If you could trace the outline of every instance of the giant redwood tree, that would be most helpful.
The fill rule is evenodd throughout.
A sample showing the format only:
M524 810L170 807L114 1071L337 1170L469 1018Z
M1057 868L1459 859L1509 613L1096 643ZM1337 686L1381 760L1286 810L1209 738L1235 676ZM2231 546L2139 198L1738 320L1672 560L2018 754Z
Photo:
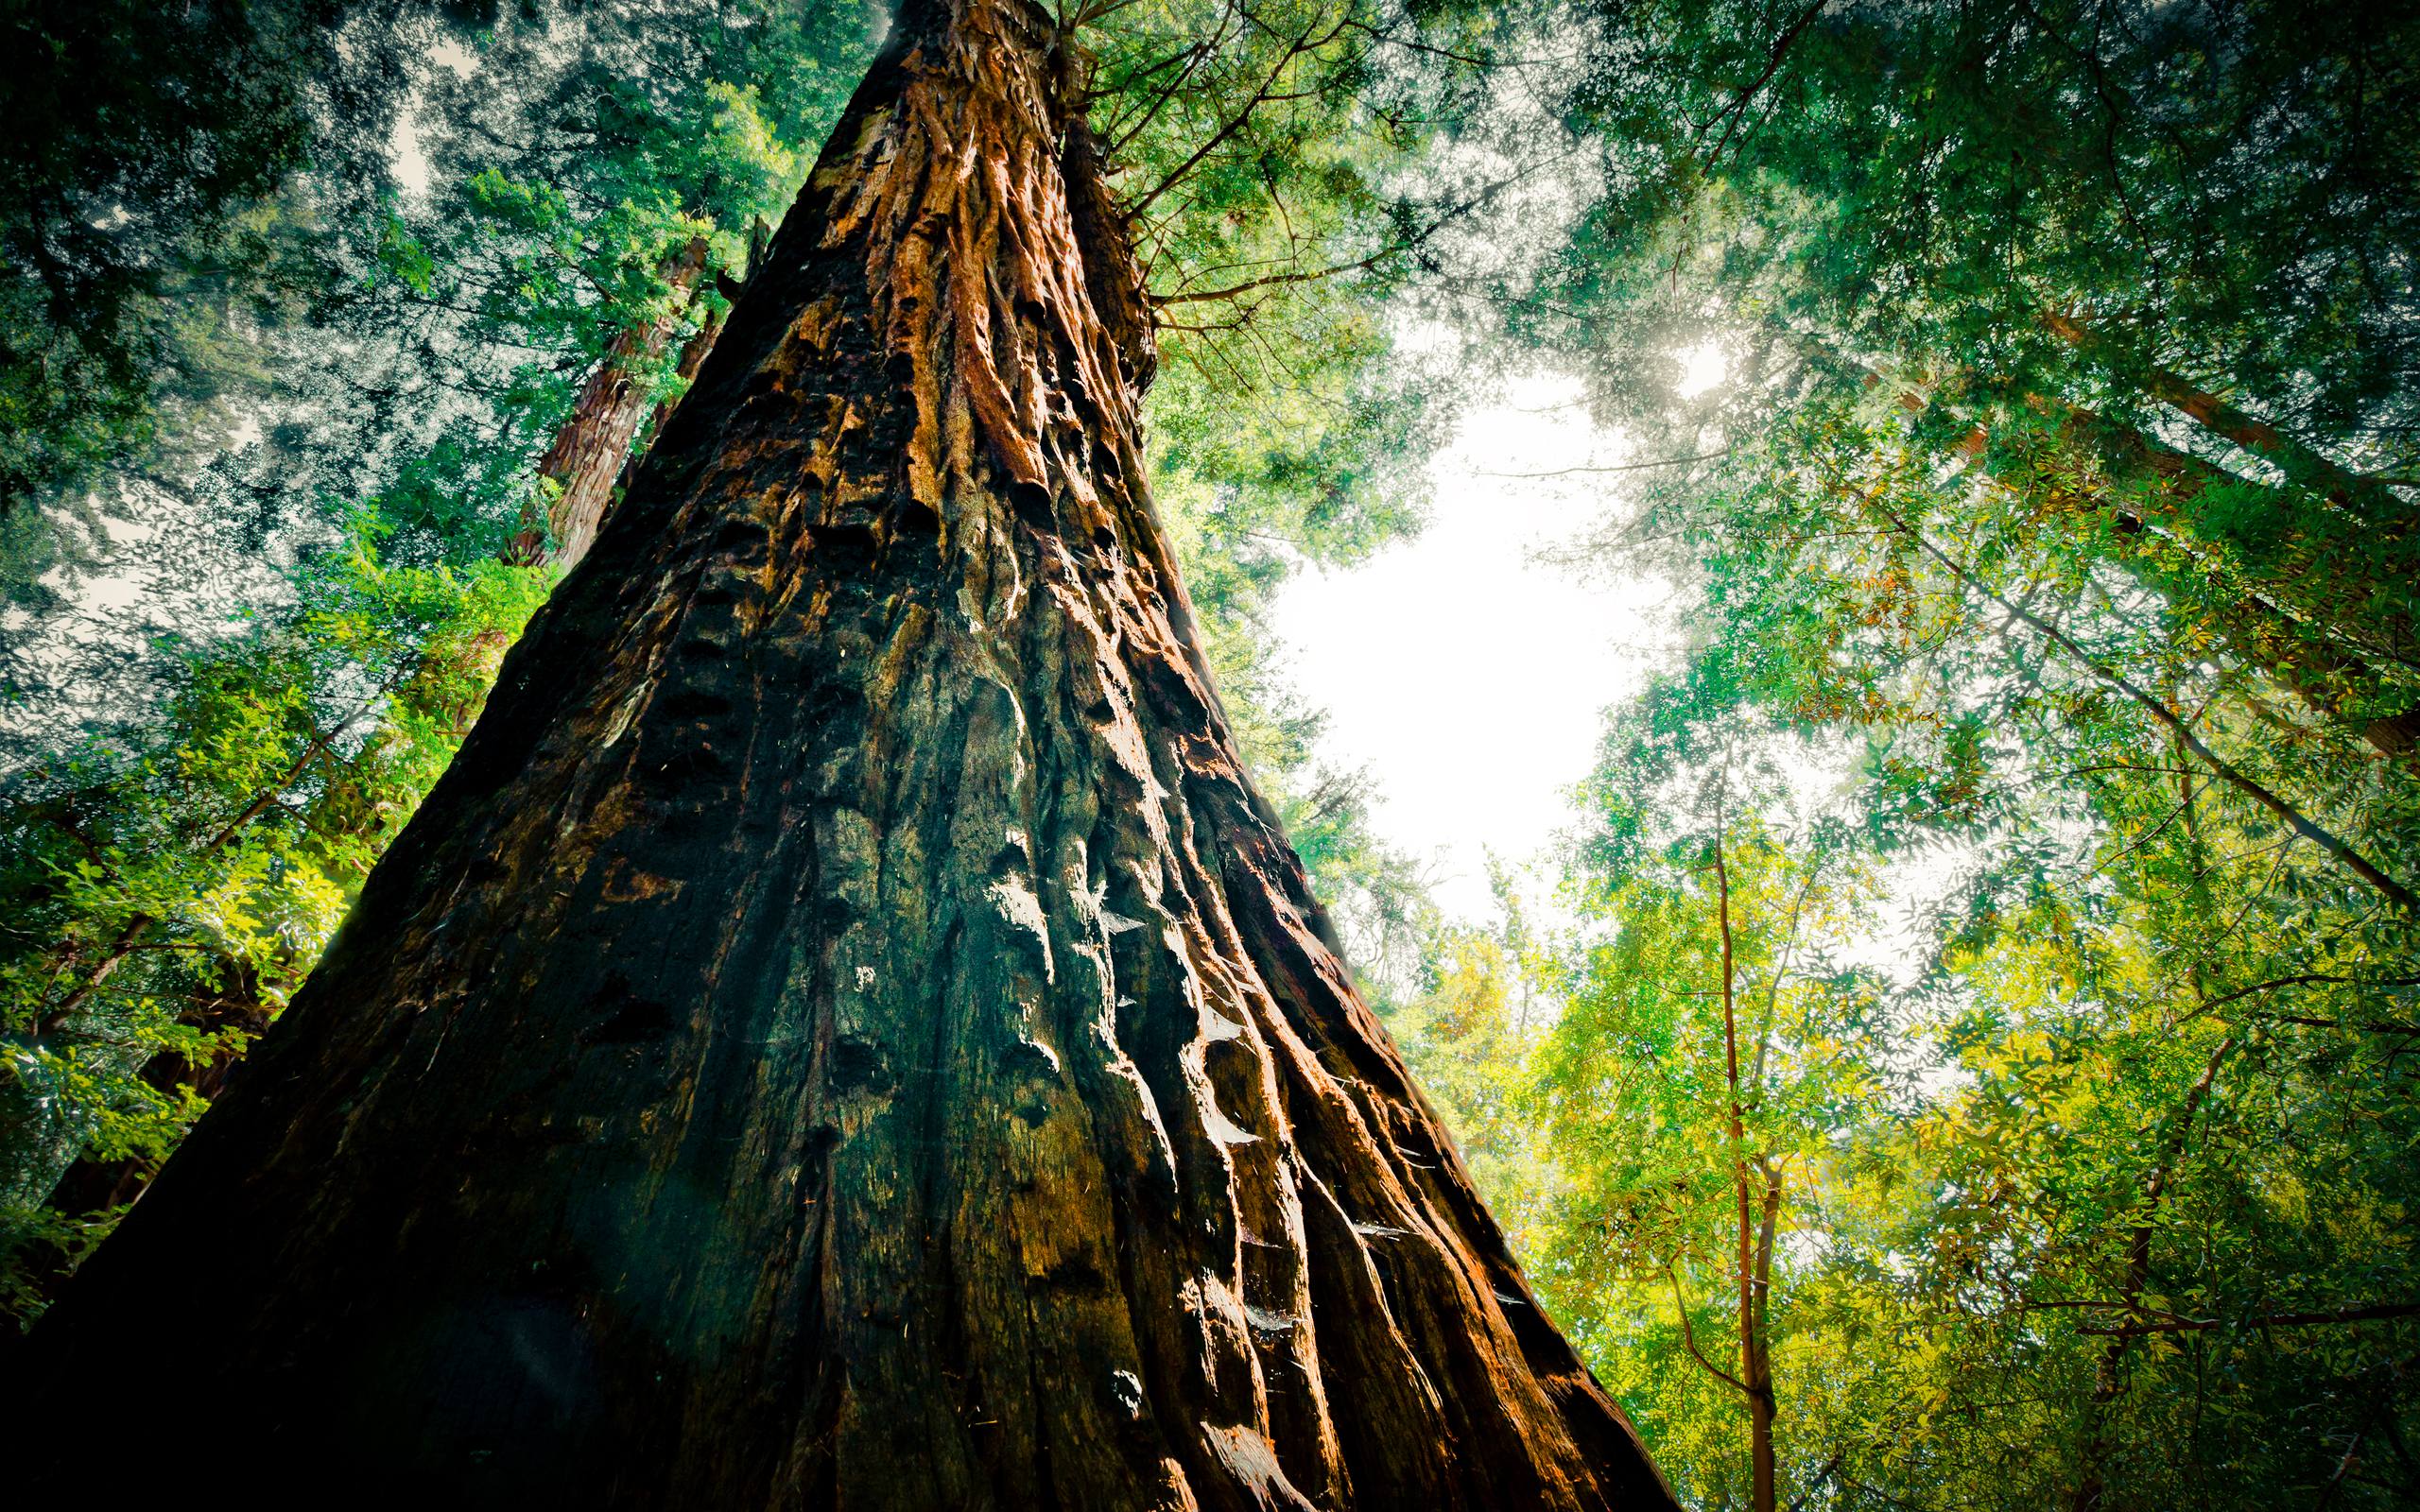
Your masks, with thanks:
M115 1363L166 1327L207 1327L180 1440L112 1458L112 1479L189 1476L193 1453L242 1431L248 1473L361 1472L317 1491L570 1506L1586 1508L1671 1504L1628 1423L1539 1310L1440 1125L1347 976L1297 861L1239 765L1146 488L1136 405L1154 370L1153 308L1079 94L1073 39L1024 0L911 0L714 352L598 540L518 644L458 762L378 868L337 943L239 1079L10 1363L9 1432L55 1486L90 1476L88 1412Z

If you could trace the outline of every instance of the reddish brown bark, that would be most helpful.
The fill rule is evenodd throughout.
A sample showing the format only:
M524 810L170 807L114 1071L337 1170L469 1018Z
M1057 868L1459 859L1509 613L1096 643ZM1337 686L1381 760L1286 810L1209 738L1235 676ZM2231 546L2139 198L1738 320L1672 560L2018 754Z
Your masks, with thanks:
M719 335L728 314L727 309L719 308L709 311L699 327L684 343L675 369L676 376L684 388L694 382ZM659 401L647 426L645 436L649 438L661 434L680 401L677 395ZM643 444L641 451L630 456L624 465L618 486L626 486L633 477L644 454Z
M2153 365L2143 371L2140 378L2150 396L2221 438L2276 466L2287 476L2314 489L2364 518L2372 525L2399 538L2411 533L2412 510L2389 484L2352 471L2271 422L2253 416L2170 369ZM2075 319L2053 313L2043 318L2048 329L2074 347L2088 352L2102 345L2093 331Z
M1739 1066L1734 938L1723 819L1719 810L1713 861L1718 891L1720 984L1728 1100L1726 1132L1731 1153L1737 1210L1735 1275L1739 1323L1739 1371L1731 1383L1743 1394L1750 1418L1751 1503L1752 1512L1772 1512L1776 1504L1776 1461L1773 1434L1776 1402L1768 1330L1771 1263L1781 1196L1779 1177L1768 1159L1749 1155L1744 1120L1744 1097ZM1761 1177L1762 1197L1755 1196L1756 1177Z
M209 1317L216 1343L180 1381L198 1400L244 1403L248 1474L375 1468L374 1494L530 1507L1590 1508L1673 1504L1620 1413L1540 1312L1441 1126L1337 958L1298 862L1241 769L1144 484L1134 406L1152 365L1132 255L1048 91L1049 22L1013 0L911 6L702 371L592 553L535 619L456 765L380 866L329 958L155 1186L32 1336L8 1409L40 1481L85 1470L75 1431L157 1316ZM164 1479L209 1439L155 1447Z
M681 312L670 309L648 323L616 333L539 466L537 475L559 490L542 507L534 502L525 511L523 527L505 550L506 560L526 566L553 561L567 569L585 556L595 540L641 430L652 411L645 371L661 358L681 320ZM674 293L686 296L703 274L708 248L703 238L693 238L666 271ZM683 359L694 350L700 363L714 337L703 331L703 345L693 339Z

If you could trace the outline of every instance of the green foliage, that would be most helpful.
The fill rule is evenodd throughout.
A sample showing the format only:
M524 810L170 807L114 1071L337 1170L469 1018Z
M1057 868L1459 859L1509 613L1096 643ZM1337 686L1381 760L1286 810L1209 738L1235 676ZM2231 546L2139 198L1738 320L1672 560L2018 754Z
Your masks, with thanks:
M1494 1056L1481 1079L1527 1096L1538 1121L1514 1176L1478 1163L1522 1208L1526 1252L1549 1299L1693 1503L1744 1503L1746 1407L1696 1356L1737 1370L1736 1170L1722 1120L1719 919L1705 861L1725 833L1740 1004L1772 1002L1779 1052L1748 1085L1745 1148L1785 1173L1771 1305L1784 1500L1832 1507L2397 1506L2415 1494L2411 1182L2420 943L2407 895L2420 863L2420 769L2401 735L2420 696L2412 673L2411 220L2408 14L2390 7L2072 5L1584 4L1572 14L1592 43L1564 109L1598 147L1599 194L1547 266L1498 289L1516 330L1587 373L1599 414L1627 427L1646 462L1602 540L1602 564L1680 582L1686 653L1615 722L1566 871L1576 926L1531 976L1556 1002L1553 1027ZM1710 341L1729 359L1723 384L1685 397L1680 353Z
M63 1211L45 1206L71 1162L155 1167L204 1106L199 1074L234 1058L308 972L373 861L441 771L475 712L501 650L544 595L544 577L490 560L465 569L399 566L380 559L371 524L344 551L327 554L297 586L299 611L228 643L176 651L172 699L155 726L86 741L14 779L0 816L0 894L11 902L0 936L0 1014L9 1059L0 1096L0 1228L12 1312L36 1304L45 1245L80 1252L117 1214Z
M9 270L0 302L0 507L14 512L30 490L86 470L147 425L157 369L172 350L167 287L188 262L233 248L235 207L272 189L302 157L309 136L305 70L324 61L314 43L320 18L259 8L205 5L164 19L152 7L11 5L5 23L16 63L0 88L0 106L14 124L0 168L0 240Z
M2325 1483L2353 1450L2408 1434L2420 1406L2400 1373L2411 1345L2409 1153L2413 1140L2414 920L2313 835L2407 874L2420 848L2413 771L2292 708L2195 632L2198 624L2061 519L2055 477L1996 478L1938 468L1906 405L1870 401L1843 410L1804 404L1695 485L1643 496L1623 548L1696 584L1688 655L1621 716L1583 800L1591 821L1572 862L1573 903L1590 931L1564 949L1557 1026L1507 1073L1532 1087L1555 1186L1530 1260L1596 1366L1637 1411L1666 1467L1703 1505L1737 1503L1745 1476L1739 1396L1697 1365L1677 1327L1676 1279L1709 1357L1737 1338L1723 1260L1728 1188L1719 1027L1707 1019L1720 954L1705 861L1717 829L1728 833L1741 1004L1771 1003L1778 1052L1750 1093L1748 1148L1788 1176L1772 1306L1785 1489L1823 1487L1840 1505L2021 1506L2096 1494L2104 1505L2273 1505ZM1881 932L1877 887L1898 896L1897 953L1920 970L1896 981L1846 965ZM2339 1505L2390 1505L2411 1484L2391 1466L2340 1490Z
M13 1314L28 1317L176 1143L234 1060L307 973L369 869L454 754L503 653L551 579L497 559L539 478L532 468L607 341L625 327L680 309L693 324L724 297L709 284L699 302L667 283L669 254L700 236L710 249L706 276L745 274L753 223L785 204L871 41L868 16L854 6L642 9L576 23L534 12L486 31L467 77L424 66L413 101L432 166L455 175L419 194L361 197L355 224L315 245L337 266L359 253L349 281L317 289L311 313L261 334L282 398L263 444L220 455L182 498L206 525L199 568L247 577L242 614L102 653L124 696L103 703L89 662L15 691L28 711L82 716L80 737L54 724L15 763L0 809L0 1001L10 1052L0 1084L0 1283ZM252 499L265 499L290 569L263 573ZM164 285L155 292L167 318L188 318L189 297ZM387 45L425 44L430 32L380 33Z
M2006 382L2048 391L2072 368L2045 314L2068 315L2105 334L2105 372L2138 390L2152 365L2221 375L2272 420L2393 446L2410 405L2413 312L2388 292L2406 285L2415 214L2404 169L2412 148L2411 15L2403 7L2304 3L2143 5L2123 0L1879 6L1674 1L1582 7L1599 47L1569 107L1603 146L1608 187L1556 269L1565 295L1629 307L1634 316L1716 326L1744 319L1815 332L1859 354L1937 351Z

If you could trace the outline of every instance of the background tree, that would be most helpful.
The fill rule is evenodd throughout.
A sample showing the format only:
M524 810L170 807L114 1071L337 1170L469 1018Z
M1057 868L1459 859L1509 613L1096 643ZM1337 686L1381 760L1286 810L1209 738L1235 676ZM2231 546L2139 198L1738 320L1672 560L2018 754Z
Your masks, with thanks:
M1529 329L1583 349L1608 416L1648 422L1675 457L1718 451L1811 404L1846 411L1870 388L1916 411L1910 442L1935 463L2040 474L2018 485L2062 551L2136 573L2195 636L2253 670L2327 733L2409 753L2414 688L2408 492L2412 352L2406 245L2414 210L2392 165L2409 155L2407 15L2396 8L2086 4L2045 6L1624 5L1594 13L1601 62L1571 94L1571 110L1603 146L1606 189L1556 264L1520 297ZM1695 404L1675 402L1670 352L1705 340L1725 345L1737 382Z
M13 129L0 156L0 238L8 271L0 300L0 394L9 420L0 451L0 590L16 605L47 604L43 576L77 555L104 514L130 507L106 484L118 469L178 473L218 446L266 388L255 345L260 326L286 321L320 298L331 270L327 231L374 198L385 180L384 146L412 69L405 8L310 3L202 4L164 14L148 5L17 2L0 19L18 66L0 89Z
M1531 1253L1560 1307L1581 1317L1685 1479L1682 1492L1701 1503L1767 1507L1814 1497L1827 1481L1827 1444L1799 1429L1822 1376L1802 1363L1836 1348L1835 1321L1801 1280L1842 1184L1841 1145L1887 1108L1893 1085L1887 981L1847 958L1874 916L1872 858L1821 785L1792 781L1811 761L1751 715L1711 719L1677 687L1650 697L1608 738L1606 762L1585 793L1594 821L1573 876L1580 935L1564 946L1557 1015L1515 1076L1543 1129L1539 1154L1555 1171L1555 1194Z
M1681 584L1685 655L1646 704L1675 750L1739 728L1839 781L1846 860L1892 900L1894 971L1843 1054L1876 1091L1832 1133L1797 1244L1776 1246L1779 1449L1815 1505L2390 1505L2411 1494L2411 1307L2400 1135L2411 1118L2413 779L2411 758L2410 272L2394 248L2414 202L2388 164L2404 155L2402 13L2294 6L1859 6L1586 7L1570 116L1600 148L1601 192L1546 270L1494 290L1521 331L1588 375L1598 414L1629 431L1621 506L1582 558ZM1653 1314L1532 1239L1543 1282L1689 1493L1723 1503L1737 1439L1677 1430L1669 1353L1632 1347ZM1582 910L1623 950L1658 936L1664 906L1617 796L1636 764L1630 735L1614 740L1572 873ZM1557 1032L1510 1067L1606 1138L1658 1108L1635 1059ZM1585 1233L1599 1177L1541 1144L1529 1233ZM1682 357L1713 347L1725 381L1685 397ZM1685 975L1647 969L1620 980L1648 999ZM1564 1022L1588 1023L1590 978L1574 975Z

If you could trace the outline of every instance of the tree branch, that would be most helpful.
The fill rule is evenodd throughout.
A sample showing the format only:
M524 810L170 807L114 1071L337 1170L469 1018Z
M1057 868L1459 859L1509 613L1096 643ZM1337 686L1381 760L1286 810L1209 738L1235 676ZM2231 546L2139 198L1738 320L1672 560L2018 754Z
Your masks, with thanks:
M1326 44L1343 30L1341 22L1316 44L1310 42L1311 31L1317 26L1316 17L1311 26L1288 43L1252 98L1181 164L1126 212L1130 218L1139 216L1155 201L1198 167L1210 154L1247 124L1253 112L1263 105L1284 97L1270 92L1294 59Z
M1705 163L1709 168L1719 160L1744 118L1747 107L1776 74L1788 51L1803 32L1828 5L1829 0L1814 0L1789 26L1772 50L1764 70L1722 113L1729 119L1722 135L1706 156Z
M1689 1310L1683 1293L1675 1266L1667 1265L1667 1274L1673 1292L1685 1349L1690 1355L1709 1373L1746 1395L1753 1395L1748 1387L1736 1377L1719 1367L1704 1356L1696 1344L1689 1317Z
M2133 1336L2145 1334L2203 1332L2235 1328L2256 1329L2340 1325L2420 1315L2420 1304L2397 1304L2383 1303L2325 1311L2282 1313L2238 1319L2170 1317L2106 1329L2084 1326L2078 1332L2104 1336Z
M2377 867L2349 845L2207 747L2172 710L2092 656L2062 631L1993 591L1888 508L1867 495L1867 502L1954 576L2078 660L2096 677L2125 695L2175 734L2181 743L2222 780L2280 817L2300 836L2314 843L2344 868L2407 913L2420 912L2420 902L2407 886Z
M1712 453L1616 465L1585 465L1541 471L1510 472L1482 472L1478 475L1504 478L1539 478L1582 473L1619 473L1688 464L1720 458L1729 455L1730 448Z

